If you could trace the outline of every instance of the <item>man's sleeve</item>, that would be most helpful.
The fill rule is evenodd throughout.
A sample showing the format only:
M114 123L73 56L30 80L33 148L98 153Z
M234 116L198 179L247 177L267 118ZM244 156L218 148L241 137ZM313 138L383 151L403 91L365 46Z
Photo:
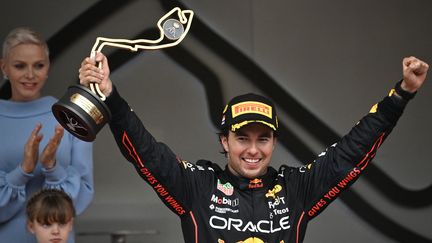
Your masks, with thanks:
M299 169L293 176L299 177L295 186L298 191L309 219L315 217L347 188L358 179L375 156L377 151L395 126L403 111L408 101L395 94L394 88L388 96L371 108L368 114L361 119L351 130L348 134L342 137L340 141L334 144L321 153L315 161Z
M195 185L205 185L197 180L200 180L189 166L195 167L195 165L183 161L171 151L169 147L163 143L157 142L153 136L148 132L140 120L124 99L120 97L118 92L115 87L112 93L105 101L112 113L112 119L110 123L110 127L119 148L125 158L133 164L138 174L150 185L166 206L179 216L185 215L190 210L193 195L196 195L195 191L200 189Z

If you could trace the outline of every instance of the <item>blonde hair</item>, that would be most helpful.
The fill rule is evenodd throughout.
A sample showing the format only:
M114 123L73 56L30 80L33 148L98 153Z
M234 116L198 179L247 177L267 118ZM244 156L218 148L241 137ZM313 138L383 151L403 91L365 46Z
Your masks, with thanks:
M4 58L8 55L11 49L16 46L22 44L33 44L40 45L45 51L48 57L49 57L49 49L47 44L43 37L38 33L30 28L26 27L19 27L10 31L3 43L2 56Z

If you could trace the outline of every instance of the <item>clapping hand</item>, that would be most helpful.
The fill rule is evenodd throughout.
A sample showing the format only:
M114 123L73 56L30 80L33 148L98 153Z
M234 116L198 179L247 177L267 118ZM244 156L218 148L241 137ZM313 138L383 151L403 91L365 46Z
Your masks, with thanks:
M42 166L47 169L52 168L56 162L55 157L57 149L60 143L64 133L64 129L60 125L56 126L54 135L47 144L39 158L39 145L43 138L43 134L39 134L43 124L38 123L32 132L24 148L24 157L23 161L21 165L24 172L29 173L33 171L36 166L38 158L41 162Z

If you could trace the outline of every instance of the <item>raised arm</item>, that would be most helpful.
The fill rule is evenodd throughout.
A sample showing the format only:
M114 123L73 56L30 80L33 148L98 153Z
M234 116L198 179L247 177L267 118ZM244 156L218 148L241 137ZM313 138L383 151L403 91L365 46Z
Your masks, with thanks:
M331 146L317 158L315 162L304 167L298 175L301 176L303 183L299 188L308 188L302 193L305 195L304 200L309 218L313 218L333 201L340 193L351 185L366 169L376 154L379 148L395 126L403 111L407 103L414 95L417 90L421 87L425 80L428 69L428 64L414 57L408 57L403 59L403 80L396 85L384 99L372 107L367 115L362 118L352 129L349 133L342 137L340 141Z
M415 57L411 56L412 57L407 57L403 59L402 65L403 71L403 80L401 84L401 88L406 91L411 93L415 93L423 84L426 78L429 65L425 62Z
M88 57L83 60L81 66L79 70L79 74L80 84L84 86L89 87L89 83L97 83L100 89L105 96L109 96L111 94L113 86L111 81L109 77L110 71L107 58L101 53L97 52L94 59ZM95 65L98 63L101 63L101 68L99 68L99 65Z

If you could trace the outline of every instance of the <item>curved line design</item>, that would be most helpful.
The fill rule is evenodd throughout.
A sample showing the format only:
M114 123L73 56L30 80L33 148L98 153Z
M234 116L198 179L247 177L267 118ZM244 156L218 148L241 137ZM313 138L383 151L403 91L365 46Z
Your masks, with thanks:
M143 38L131 40L127 39L117 39L101 37L98 37L92 48L92 52L99 52L106 46L110 46L119 48L128 49L131 51L136 51L141 49L145 50L149 50L160 49L174 46L180 43L186 36L190 28L192 21L194 13L190 10L181 10L180 8L176 7L160 18L157 24L159 31L159 38L155 39L145 39ZM174 12L177 12L178 20L176 20L179 25L178 28L178 32L179 36L176 36L176 30L171 28L174 38L167 38L175 41L166 43L162 43L163 39L167 36L165 32L170 30L163 29L162 22L168 19ZM186 29L180 29L180 24L186 24Z
M229 63L258 87L265 92L287 112L302 115L302 117L297 117L296 120L305 125L307 130L318 135L317 139L326 144L331 144L332 142L340 140L340 137L326 125L311 113L290 95L283 90L273 79L258 66L238 50L225 41L219 36L212 31L197 17L194 22L194 27L191 32L191 34L224 60ZM340 199L349 207L361 218L380 231L384 234L391 238L405 242L430 242L432 241L398 224L381 213L365 201L359 194L351 190L347 190ZM406 198L403 202L409 202L404 206L410 206L417 205L426 206L432 204L432 198L429 196L432 191L432 185L421 191L410 191L399 186L377 167L372 164L368 167L374 167L376 173L378 173L378 177L371 180L369 176L365 176L385 195L391 198L394 203L398 204L394 197L398 198L397 194L407 192L423 203L414 202L412 198L408 199L408 194L401 195ZM307 146L301 143L303 148L302 155L310 158L302 161L311 161L316 157L315 153L311 153ZM178 0L176 3L164 1L160 3L166 8L175 5L185 8ZM394 194L386 193L388 188L395 189L400 192ZM381 179L384 177L391 180L383 181L390 184L383 185ZM285 147L290 151L297 155L296 151L289 147ZM218 109L212 109L211 113L219 114ZM178 64L184 66L186 62L183 55L183 62ZM281 132L280 140L287 136ZM300 109L299 114L295 111ZM309 119L299 119L305 117ZM218 125L219 118L216 122ZM292 107L294 103L296 107Z
M317 140L324 144L331 144L340 140L340 136L307 109L287 92L261 68L236 48L231 45L205 25L197 16L194 21L194 26L191 31L191 35L200 41L217 55L218 55L265 93L287 113L291 115L300 124L304 125L305 130L316 135ZM412 208L424 207L432 205L432 196L432 185L420 190L409 190L402 187L372 163L368 169L374 171L362 177L370 181L381 193L399 205ZM302 142L302 146L290 147L285 147L294 154L299 161L304 162L313 161L317 155ZM175 3L163 2L161 3L167 9L173 4L182 6L180 2ZM212 113L219 113L218 109L212 109ZM219 118L213 121L217 127ZM280 137L280 141L287 137L285 135ZM291 132L289 136L295 133ZM283 141L284 144L289 141Z
M131 40L129 39L122 39L101 37L97 37L95 42L92 48L90 57L94 58L97 52L101 52L105 46L118 47L116 48L129 49L130 51L147 50L152 50L172 47L178 44L186 37L191 25L194 13L190 10L182 10L178 7L175 7L160 18L157 24L159 31L159 38L155 39L147 39L143 38ZM98 84L91 82L89 86L91 91L99 96L102 101L105 101L106 97L100 90ZM177 12L178 19L167 19ZM163 41L165 37L173 42L169 42ZM186 28L182 27L186 24ZM101 63L99 63L99 69L100 67Z
M317 139L324 144L330 144L340 139L339 135L316 117L296 100L263 70L251 60L205 25L199 18L195 17L191 34L208 48L219 56L269 96L286 112L290 114L312 134L315 134ZM107 18L114 12L130 4L134 0L126 0L122 1L100 1L76 18L48 41L52 53L51 61L82 35ZM220 109L224 104L219 78L213 71L181 46L176 48L163 50L167 55L192 74L204 85L212 122L217 127L219 121ZM340 199L360 217L385 235L396 240L406 242L432 242L432 241L396 223L378 211L354 191L348 190L340 196ZM432 205L432 185L424 189L417 191L408 190L400 186L377 167L371 164L363 178L368 180L384 195L396 204L411 208L418 208ZM315 153L285 125L280 124L281 136L279 140L284 147L290 151L301 161L310 161L317 157ZM133 58L137 54L123 53L116 51L109 58L113 71ZM160 1L164 9L170 9L178 6L186 10L188 8L178 1Z
M381 213L362 198L359 194L354 191L348 190L343 193L339 198L360 217L383 234L393 239L404 242L415 242L424 243L431 242L430 240L404 227L393 221ZM209 108L211 111L213 121L216 121L215 126L217 126L220 116L221 111L217 111L217 108L224 107L220 105L214 106L215 103L224 103L215 101L223 98L217 99L214 90L218 86L217 92L221 94L220 87L218 83L218 79L215 74L196 57L181 46L174 48L162 50L179 65L189 71L204 85L209 103ZM109 56L110 64L114 64L112 71L120 67L130 60L130 54L118 51ZM308 150L312 155L313 153L300 139L294 136L290 141L284 141L283 145L291 144L297 148ZM281 136L291 136L289 130L285 125L279 124L279 127ZM212 79L206 79L211 75ZM296 140L300 144L295 144ZM211 85L213 88L209 88Z
M93 5L85 11L79 15L61 29L48 40L47 41L50 51L50 58L51 62L55 61L57 56L59 56L71 45L99 24L103 22L118 11L122 10L126 6L135 1L136 0L127 0L117 1L101 0Z

